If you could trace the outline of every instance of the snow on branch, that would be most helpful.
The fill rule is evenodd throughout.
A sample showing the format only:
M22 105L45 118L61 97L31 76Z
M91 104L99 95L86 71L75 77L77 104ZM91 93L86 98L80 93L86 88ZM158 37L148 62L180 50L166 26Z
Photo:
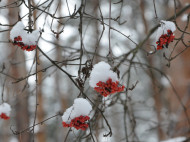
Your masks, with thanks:
M40 34L38 30L34 30L32 33L28 33L25 31L25 27L23 23L21 22L23 21L19 21L12 29L10 32L10 38L13 42L13 45L15 45L19 46L22 50L31 51L35 49L36 47L37 41L39 37Z
M97 63L94 67L91 73L89 82L90 86L94 88L94 90L95 90L99 93L105 97L107 97L109 95L114 93L123 91L125 87L119 84L119 80L116 73L111 70L111 66L108 64L102 61L102 62Z
M74 102L73 106L72 106L66 110L62 117L63 123L62 121L63 127L73 127L77 129L86 130L88 127L87 121L91 118L90 117L89 115L92 109L92 107L89 102L85 99L81 98L78 98L74 100Z
M3 119L7 120L11 117L8 116L10 116L11 108L9 104L5 103L4 103L0 105L0 118Z
M171 41L172 43L175 37L173 33L176 29L176 28L174 23L170 21L167 21L161 20L161 26L158 28L156 38L157 50L163 49L165 46L167 49L169 44Z

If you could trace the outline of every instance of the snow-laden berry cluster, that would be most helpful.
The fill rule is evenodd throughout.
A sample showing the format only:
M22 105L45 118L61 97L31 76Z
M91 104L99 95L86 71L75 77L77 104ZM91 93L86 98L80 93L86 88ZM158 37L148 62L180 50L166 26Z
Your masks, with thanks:
M110 65L102 61L103 62L100 62L95 65L94 65L93 69L91 73L89 82L90 86L94 88L94 90L95 90L103 96L106 97L109 95L114 93L123 91L125 87L120 85L119 84L118 78L116 73L112 71Z
M78 131L78 129L85 130L88 128L88 123L86 122L90 119L89 115L92 109L92 107L89 102L85 99L81 98L78 98L74 100L74 102L73 106L72 106L65 111L62 117L63 123L62 121L63 127L73 127L77 129Z
M7 120L11 117L8 116L10 116L11 108L9 104L5 103L4 103L0 105L0 118L6 120Z
M176 29L175 24L173 22L169 21L163 21L162 19L161 24L161 26L159 27L157 31L156 42L157 46L157 50L163 49L165 47L167 48L170 42L174 42L173 41L175 37L173 33Z
M25 28L24 24L21 21L19 22L14 26L10 32L10 39L12 40L13 44L14 45L15 45L19 46L22 50L31 51L35 49L37 45L36 46L37 42L37 39L38 41L39 35L40 35L38 30L34 30L32 33L28 33L24 30Z

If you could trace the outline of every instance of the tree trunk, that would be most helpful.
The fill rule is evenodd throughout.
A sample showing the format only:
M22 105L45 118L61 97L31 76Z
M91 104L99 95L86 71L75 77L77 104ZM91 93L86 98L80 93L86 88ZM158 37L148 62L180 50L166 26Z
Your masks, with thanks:
M16 114L16 126L18 131L20 131L28 127L29 125L29 117L28 104L28 100L29 92L27 86L23 91L23 89L27 82L25 81L20 82L15 84L12 84L9 89L11 89L10 95L16 95L16 104L14 110L15 108ZM22 63L15 65L10 64L10 74L16 78L19 78L27 75L26 67L25 62L22 62L23 61L25 61L25 57L24 52L20 49L18 49L11 44L9 46L11 51L9 52L11 53L9 57L7 58L12 62L19 62L20 60ZM10 24L14 24L18 19L17 20L18 14L18 8L9 8L9 14L8 12L9 22ZM27 132L20 134L18 137L19 141L26 142L30 142L31 138L30 133L28 132ZM8 3L11 3L13 1L9 0L8 1ZM12 83L12 80L8 80L11 81Z
M177 91L178 94L186 109L186 111L189 117L190 117L190 112L189 108L190 102L189 104L190 94L190 63L189 65L190 57L190 51L188 48L187 50L176 58L171 62L171 66L168 73L170 75L172 83ZM183 135L190 136L189 129L190 129L190 125L188 124L187 117L184 112L184 110L179 102L177 98L174 94L171 88L170 88L168 92L168 96L170 108L172 112L176 114L177 121L174 126L173 131L169 133L169 136L179 136ZM183 30L185 28L187 21L182 21L181 18L183 15L178 18L177 19L176 21L179 27ZM174 56L184 49L186 47L181 43L180 42L177 46L173 55ZM186 34L185 33L184 40L185 42L189 47L190 45L188 42L190 38L190 35ZM184 7L186 3L190 3L190 0L182 0L181 3ZM174 33L177 39L178 38L180 37L182 33L178 31ZM189 24L186 32L190 32ZM184 13L189 14L190 10L188 10ZM180 11L180 8L176 9Z

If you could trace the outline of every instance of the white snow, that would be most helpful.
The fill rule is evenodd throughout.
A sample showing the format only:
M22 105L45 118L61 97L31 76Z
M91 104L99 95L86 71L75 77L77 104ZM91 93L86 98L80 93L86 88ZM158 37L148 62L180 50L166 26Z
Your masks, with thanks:
M183 14L183 16L181 18L182 21L187 21L188 15L189 14Z
M161 77L160 80L161 84L165 87L169 87L170 85L170 84L169 80L165 77ZM169 77L168 77L169 79L171 78Z
M83 116L89 116L90 118L89 113L91 112L92 108L91 104L85 99L81 98L78 98L74 100L74 102L73 106L69 107L64 113L62 117L62 120L66 123L70 123L71 120L82 115Z
M149 51L149 55L150 54L154 53L154 51Z
M162 141L160 142L182 142L186 140L186 137L177 137L175 138L174 138Z
M8 117L10 114L11 108L9 104L5 103L4 103L0 105L0 114L5 113Z
M167 30L171 30L173 33L176 29L176 27L174 23L170 21L167 21L161 20L160 24L162 25L158 28L156 36L156 40L157 42L162 34L167 34Z
M90 75L90 79L89 82L90 86L94 88L99 81L105 82L110 78L111 78L113 82L117 81L119 80L116 73L111 70L110 71L111 67L109 64L104 62L105 61L102 61L100 62L95 65L94 66L92 71Z
M36 43L38 39L40 34L38 30L35 30L31 33L26 33L28 32L24 30L25 27L23 23L21 22L23 21L19 21L12 29L10 32L10 38L13 42L14 40L14 38L20 36L22 37L22 42L26 45L36 45Z

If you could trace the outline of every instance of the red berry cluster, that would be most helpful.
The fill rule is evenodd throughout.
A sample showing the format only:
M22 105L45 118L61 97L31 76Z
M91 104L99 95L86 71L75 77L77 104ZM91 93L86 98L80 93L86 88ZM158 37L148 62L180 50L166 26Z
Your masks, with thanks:
M113 83L111 78L110 78L105 82L107 83L105 83L101 81L99 81L96 85L99 87L94 87L94 91L95 90L103 96L106 97L110 94L117 93L115 92L120 92L124 90L125 86L123 86L117 87L119 86L119 82L118 81L114 82Z
M157 50L163 49L164 48L164 44L167 48L169 44L171 42L173 42L175 36L174 36L172 31L171 30L167 30L167 34L165 34L161 35L158 41L156 42L157 46Z
M85 130L88 128L88 124L85 122L87 121L91 118L88 116L81 116L83 115L80 116L75 118L71 120L70 124L65 123L64 120L62 123L64 128L65 127L73 127L77 129L78 131L78 129Z
M8 117L5 113L1 113L0 118L6 120L10 119L10 117Z
M20 36L16 37L14 39L13 45L17 45L17 46L21 47L22 50L31 51L35 49L36 47L36 45L25 45L22 41L22 37Z

